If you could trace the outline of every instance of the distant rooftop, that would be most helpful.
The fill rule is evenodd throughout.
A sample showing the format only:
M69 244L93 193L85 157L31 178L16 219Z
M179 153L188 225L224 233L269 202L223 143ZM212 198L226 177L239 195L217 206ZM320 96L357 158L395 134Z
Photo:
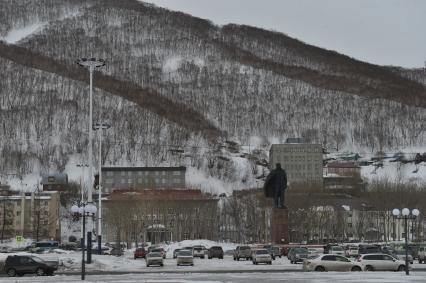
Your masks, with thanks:
M354 162L331 162L327 164L328 169L329 168L359 168L359 166Z
M305 140L302 138L287 138L285 143L305 143Z
M113 166L110 166L106 167L102 167L102 171L148 171L186 171L186 167L180 166L182 167L127 167Z

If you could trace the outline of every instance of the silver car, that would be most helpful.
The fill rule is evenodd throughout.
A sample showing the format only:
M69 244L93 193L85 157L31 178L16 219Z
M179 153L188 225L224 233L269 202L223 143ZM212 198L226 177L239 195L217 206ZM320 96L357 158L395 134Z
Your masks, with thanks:
M164 265L163 261L163 257L161 253L157 252L151 252L146 255L146 266L148 267L152 265L157 265L162 266Z
M405 262L386 254L365 254L358 257L357 261L361 263L363 270L368 271L405 271Z
M272 263L272 257L267 249L257 249L259 250L255 250L252 254L252 263L256 265L260 263L265 263L271 265Z
M316 258L312 259L308 259L304 260L303 265L303 271L319 271L321 272L326 271L362 271L362 267L360 263L351 261L345 257L339 255L331 254L324 254L326 255L321 255Z
M184 265L189 265L193 266L194 265L194 261L193 254L191 250L180 250L177 254L177 266Z

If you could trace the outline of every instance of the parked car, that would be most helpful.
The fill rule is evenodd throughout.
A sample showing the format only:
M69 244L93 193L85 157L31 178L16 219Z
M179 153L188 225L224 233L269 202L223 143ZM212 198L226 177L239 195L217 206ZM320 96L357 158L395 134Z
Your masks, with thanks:
M274 258L278 257L280 258L282 257L281 252L279 247L275 246L272 247L273 256Z
M163 259L167 258L166 257L166 253L164 249L165 248L155 248L150 250L152 251L150 252L155 252L160 253Z
M143 248L136 248L134 252L134 259L141 258L145 258L147 254L147 253L146 249L142 247Z
M223 259L224 254L223 250L221 246L212 246L209 250L208 255L208 259L216 258Z
M418 252L418 261L421 265L421 263L426 263L426 246L420 246Z
M329 254L333 254L338 255L345 256L345 252L343 248L340 246L332 246L329 251Z
M193 256L194 258L197 257L204 259L205 257L205 247L201 246L194 246L193 249Z
M173 258L176 259L177 257L178 252L183 249L178 248L174 250L173 253Z
M152 265L157 265L162 266L164 265L163 260L163 255L159 252L153 252L155 251L148 253L146 256L146 266L148 267Z
M58 263L54 264L45 261L36 256L18 255L14 255L12 256L8 256L5 262L4 269L8 276L13 277L17 275L22 276L25 274L35 274L39 276L46 275L53 275L55 271L56 271L58 267Z
M318 257L321 253L322 255L322 250L323 250L322 248L320 252L320 249L316 248L307 248L308 250L308 258L313 258Z
M0 253L10 253L12 252L12 248L11 247L3 246L1 247L0 248Z
M308 249L303 247L304 248L293 248L289 251L288 255L288 259L289 259L291 264L295 264L299 262L303 262L303 260L308 258L309 253Z
M251 248L248 246L237 246L235 250L234 251L233 259L236 260L240 260L240 258L244 258L247 260L251 259Z
M396 258L405 262L406 254L405 250L401 249L397 249L399 250L394 250L392 254L391 255ZM413 264L413 257L410 252L409 250L408 253L408 262L411 264Z
M272 263L272 257L267 249L258 249L254 251L252 255L252 263L256 265L260 263L265 263L271 265Z
M122 256L124 253L124 251L120 248L115 247L111 249L110 254L110 255L117 256Z
M263 247L261 248L268 250L268 251L271 256L272 260L275 260L275 254L274 256L273 246L271 245L263 245Z
M183 250L185 249L181 250L177 253L177 266L184 265L189 265L193 266L194 264L193 255L191 250Z
M349 246L345 251L346 258L347 257L358 257L359 255L359 248L354 246Z
M373 254L380 253L382 252L380 246L378 245L360 245L359 248L359 254Z
M405 262L395 258L389 255L380 253L378 254L365 254L361 255L357 258L357 262L360 262L362 266L365 271L405 271Z
M319 271L321 272L326 271L362 271L362 267L360 263L351 261L343 256L332 254L325 254L317 257L313 259L308 259L304 260L303 265L303 271Z

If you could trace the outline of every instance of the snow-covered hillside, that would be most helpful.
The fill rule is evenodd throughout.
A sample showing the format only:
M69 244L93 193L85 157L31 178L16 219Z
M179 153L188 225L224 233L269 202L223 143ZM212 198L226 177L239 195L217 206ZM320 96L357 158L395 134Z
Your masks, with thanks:
M234 190L261 186L261 179L267 172L265 162L271 144L283 142L287 137L302 137L309 142L319 143L339 151L366 152L372 156L378 151L395 152L403 148L424 145L426 140L424 124L426 113L422 98L424 86L381 67L359 62L339 54L319 49L278 33L234 25L219 27L207 21L132 0L114 1L85 1L9 0L1 2L0 33L3 40L31 51L33 56L19 63L8 45L0 41L0 121L0 178L9 181L14 188L32 190L41 172L67 171L71 180L79 182L81 173L76 164L87 163L88 85L69 77L69 69L77 58L96 55L107 60L107 66L100 71L123 85L135 85L155 92L173 102L187 106L223 132L218 136L207 138L202 129L194 130L185 122L170 119L169 111L150 111L150 101L131 102L104 89L94 91L94 121L107 120L113 125L105 134L103 148L104 165L141 166L187 166L187 185L217 194L229 194ZM393 169L394 164L385 162L382 170L363 166L363 174L367 179L399 174L406 180L425 175L421 166L416 174L410 164ZM47 58L60 62L65 69L44 68L48 62ZM227 147L226 140L239 144L237 151ZM178 117L186 113L177 109ZM94 152L99 147L95 139Z

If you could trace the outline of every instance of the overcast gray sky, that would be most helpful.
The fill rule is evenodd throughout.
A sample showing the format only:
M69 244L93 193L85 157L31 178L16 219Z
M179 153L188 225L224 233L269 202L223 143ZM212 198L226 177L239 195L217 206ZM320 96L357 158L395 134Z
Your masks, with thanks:
M279 31L313 45L337 51L360 60L382 65L391 65L409 67L423 67L426 59L426 0L148 0L146 1L173 10L182 11L198 17L208 19L217 24L222 25L229 23L245 24Z

